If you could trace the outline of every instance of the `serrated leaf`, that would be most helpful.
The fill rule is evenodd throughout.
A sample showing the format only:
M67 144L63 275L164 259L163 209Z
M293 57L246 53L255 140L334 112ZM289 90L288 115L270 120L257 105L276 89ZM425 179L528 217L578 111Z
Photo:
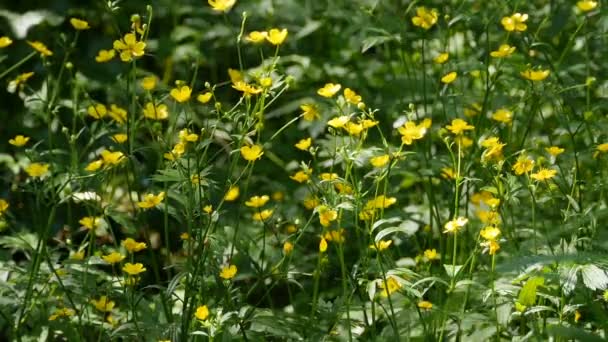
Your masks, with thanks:
M534 305L536 300L537 290L538 286L544 285L545 278L541 277L532 277L525 283L520 292L518 298L518 303L524 306L529 307Z

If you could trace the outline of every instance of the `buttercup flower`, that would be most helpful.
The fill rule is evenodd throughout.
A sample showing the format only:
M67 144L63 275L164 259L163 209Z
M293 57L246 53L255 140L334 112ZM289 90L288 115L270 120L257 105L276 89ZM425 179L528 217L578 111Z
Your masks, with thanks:
M309 149L312 143L312 138L308 137L310 138L302 139L296 144L295 143L295 147L301 150L305 151Z
M91 302L95 307L98 310L102 312L111 312L115 305L115 302L110 300L104 295L99 298L99 300L91 300Z
M243 92L243 95L248 96L259 94L264 90L260 88L258 88L243 81L236 81L238 82L234 83L232 87L237 90Z
M427 301L421 301L417 304L418 308L425 310L431 310L433 306L433 304L431 302Z
M379 240L375 245L373 244L369 246L370 248L375 250L382 251L390 247L391 246L393 241L391 240Z
M102 222L102 217L98 217L88 216L79 220L79 222L83 227L88 229L90 230L94 230L100 226Z
M492 115L493 120L507 124L511 124L513 117L513 112L507 109L503 108L496 110Z
M445 52L443 52L436 56L433 60L436 64L443 64L448 61L449 57L449 53Z
M503 27L506 31L512 32L513 31L517 31L521 32L526 31L527 27L525 23L528 19L528 14L514 13L513 15L502 18L501 23Z
M513 165L512 169L516 175L521 175L529 172L533 169L534 165L534 161L530 159L524 155L523 155L518 158L517 162Z
M144 242L138 242L131 238L127 238L121 242L121 244L128 252L133 253L138 252L147 248L147 244Z
M53 52L48 49L46 45L38 41L27 41L27 42L31 47L37 51L42 55L48 57L53 55Z
M101 153L101 157L104 165L111 165L109 166L117 165L122 162L123 157L124 159L124 155L123 153L119 151L113 152L107 150L103 150Z
M258 208L263 206L269 201L269 197L268 195L265 195L261 196L254 196L252 197L247 201L245 203L246 206L254 208Z
M328 244L325 238L322 237L319 244L319 252L321 253L325 253L327 251L328 245Z
M23 73L19 75L9 83L8 88L9 93L14 93L17 89L21 90L24 86L27 80L33 76L35 72L26 72L28 73Z
M121 262L123 259L124 261L125 256L120 253L116 252L112 252L112 253L102 256L102 259L106 262L110 264L115 264Z
M343 93L346 100L348 102L352 104L357 105L362 101L362 97L356 93L356 92L349 88L345 88Z
M2 36L1 38L0 36L0 48L4 48L9 46L14 42L10 38L6 36Z
M564 152L566 150L563 148L561 148L557 146L552 146L544 149L552 156L555 157Z
M441 82L445 84L449 84L455 81L457 77L457 72L451 72L445 75L441 78Z
M490 241L496 241L500 235L501 233L500 229L494 226L488 226L486 227L480 231L480 236L484 239Z
M247 41L254 43L260 43L265 41L268 36L268 32L264 31L251 31L246 38Z
M421 123L421 124L417 125L414 121L407 121L403 126L398 128L398 131L401 135L402 144L410 145L416 140L423 138L426 133L427 129L425 125Z
M137 202L137 206L141 208L146 209L152 208L158 205L164 200L165 196L165 192L160 192L159 194L155 195L151 193L147 194L144 196L144 200L140 202Z
M273 45L278 45L282 44L287 37L288 33L287 29L282 29L280 30L276 28L272 28L274 29L269 30L268 34L265 38Z
M144 117L154 120L163 120L167 119L169 115L167 107L165 104L160 104L155 106L152 102L148 102L145 106L143 111Z
M337 129L340 128L344 128L347 123L348 123L350 119L349 116L343 115L342 116L336 117L330 120L329 120L327 124L332 127Z
M584 0L582 1L578 1L576 5L578 9L582 11L583 12L587 12L592 10L596 8L598 4L598 2L596 1L588 0Z
M96 62L100 63L104 63L109 61L113 59L114 58L116 53L114 49L107 50L101 49L103 50L100 50L95 58Z
M249 146L245 146L241 147L240 151L243 158L248 161L254 161L261 158L262 155L264 154L262 145L255 145Z
M302 183L308 181L310 177L309 176L307 172L303 171L299 171L294 174L295 175L290 176L290 178L298 182L298 183Z
M424 251L423 256L428 262L431 262L435 260L439 260L440 258L439 252L438 254L436 250L437 249L428 249Z
M194 316L198 319L203 321L207 319L209 315L209 311L207 306L206 305L198 306Z
M549 70L535 70L530 69L523 71L520 73L522 77L532 81L541 81L545 79L549 76L550 72Z
M416 13L416 17L415 15L412 19L412 23L416 26L420 27L426 30L430 29L434 25L435 25L438 19L438 13L435 9L429 10L425 7L417 7Z
M336 210L331 209L324 205L320 205L317 209L319 215L320 223L322 226L326 227L330 226L331 222L336 220L338 216L338 214Z
M257 212L252 215L252 219L255 221L265 221L272 216L273 212L273 210L267 209L259 212Z
M156 88L156 86L158 79L156 76L152 75L153 76L147 76L142 79L140 85L141 83L142 88L148 91L150 91Z
M516 47L508 45L509 44L501 44L498 49L498 50L493 51L489 54L493 57L498 58L502 58L509 57L516 49Z
M126 33L123 38L119 40L115 40L113 44L114 49L120 52L120 57L123 62L129 62L136 58L143 56L145 52L146 43L142 41L137 41L137 36L133 33Z
M90 29L89 23L87 21L76 18L71 18L70 20L70 24L77 30L86 30Z
M317 108L315 105L311 104L304 104L299 107L303 111L302 116L306 121L313 121L320 116Z
M464 133L464 132L468 130L472 130L476 127L470 125L465 121L461 119L453 119L451 123L451 125L447 125L446 128L447 129L455 135L459 135Z
M287 241L283 244L283 250L284 254L288 255L289 254L293 251L294 247L294 246L291 242Z
M73 316L76 312L72 309L66 308L62 308L60 309L56 309L51 316L49 316L48 320L51 321L57 320L59 318L65 318Z
M326 83L322 88L318 89L317 94L323 97L329 98L333 97L336 93L340 91L342 85L338 84L330 83Z
M236 1L237 0L208 0L208 4L211 6L214 11L223 12L227 12L235 5Z
M9 144L10 144L17 147L21 147L27 144L27 143L30 139L29 137L21 135L18 135L13 138L9 139Z
M459 217L447 222L444 226L444 233L458 233L464 226L468 221L468 219L464 217Z
M238 186L231 186L227 192L224 197L224 200L229 202L234 201L239 197L240 191Z
M48 173L50 165L47 163L39 163L35 162L37 163L32 163L28 166L25 168L25 172L31 177L38 177L38 178L42 177Z
M220 273L220 277L226 280L230 280L230 279L234 278L237 273L237 267L234 265L227 265L222 268Z
M126 110L114 104L111 104L110 107L108 114L114 121L120 124L122 124L126 123L128 114Z
M143 265L142 263L136 263L134 264L130 263L126 263L121 270L131 276L134 276L144 272L147 270Z
M379 168L383 167L388 164L390 160L390 156L387 154L383 155L370 158L370 162L374 168Z
M206 92L202 94L199 94L197 97L197 101L198 101L203 104L205 104L209 102L212 99L213 95L211 92Z
M170 92L171 97L176 101L180 103L186 102L190 99L192 90L189 86L185 85L184 86L173 88Z
M530 175L531 178L538 181L544 181L552 178L557 174L557 170L553 169L542 168L537 172Z
M384 297L388 297L389 296L393 293L399 290L402 286L402 285L396 278L392 276L388 276L385 283L383 280L379 285L380 289L382 289L381 295Z

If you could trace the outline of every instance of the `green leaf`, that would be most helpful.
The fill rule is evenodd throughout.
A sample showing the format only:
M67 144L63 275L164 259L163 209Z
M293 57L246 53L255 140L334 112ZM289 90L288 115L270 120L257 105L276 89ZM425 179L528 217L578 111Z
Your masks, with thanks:
M541 277L532 277L525 283L520 292L518 298L518 303L527 307L532 306L535 304L538 286L544 285L545 278Z
M597 290L605 290L608 286L608 276L604 270L595 265L591 264L582 266L581 271L583 282L588 288L594 291Z

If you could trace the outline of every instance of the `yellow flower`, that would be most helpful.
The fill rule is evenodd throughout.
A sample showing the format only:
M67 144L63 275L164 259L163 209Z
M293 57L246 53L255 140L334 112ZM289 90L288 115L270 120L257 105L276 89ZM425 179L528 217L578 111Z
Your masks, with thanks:
M158 205L164 200L165 196L165 192L161 192L157 195L155 195L151 193L144 195L144 200L140 202L137 202L137 206L141 208L146 209L152 208Z
M237 267L234 265L227 265L222 268L220 272L220 277L226 280L230 280L230 279L234 278L237 273Z
M308 150L312 143L312 138L308 137L310 138L302 139L297 143L296 142L295 147L299 149L304 151Z
M26 72L28 73L23 73L17 76L16 78L9 82L7 89L9 93L14 93L17 89L22 90L27 80L33 76L35 72Z
M399 290L402 286L402 285L395 277L391 276L387 277L386 282L383 282L385 281L380 282L379 287L383 290L380 294L384 297L388 297L393 293Z
M448 61L449 57L449 53L445 52L441 53L434 58L433 61L438 64L443 64Z
M102 218L100 217L87 216L79 220L79 223L84 227L90 230L94 230L100 226L102 222Z
M431 302L427 301L421 301L417 304L418 308L425 310L431 310L433 306L433 304Z
M320 200L316 197L312 197L310 196L306 198L305 198L303 202L304 207L309 210L311 210L318 206L320 204Z
M501 44L497 50L491 52L490 55L493 57L498 58L502 58L509 57L516 49L516 47L508 45L509 44Z
M288 255L289 254L293 251L294 247L294 246L291 242L287 241L283 244L283 250L284 254Z
M503 156L502 154L503 148L506 144L500 142L499 137L490 137L485 139L481 142L481 146L486 148L482 155L482 161L486 161L494 159L497 160L501 160Z
M321 253L325 253L327 251L328 245L326 239L322 237L319 244L319 252Z
M170 92L171 97L177 101L177 102L182 103L187 101L190 99L192 90L189 86L185 85L177 88L173 88Z
M464 226L468 221L468 219L464 217L459 217L447 222L444 226L444 233L458 233Z
M180 131L178 135L181 142L195 142L197 141L199 137L197 134L193 133L191 133L189 129L186 128L181 130Z
M345 231L344 229L341 229L337 230L333 230L326 232L323 236L323 238L327 241L332 241L338 243L343 243L345 240Z
M322 205L317 208L317 210L319 214L320 224L325 227L326 227L330 226L331 222L336 220L338 217L338 212L329 208L324 205Z
M447 129L451 132L456 135L461 135L464 131L468 130L472 130L476 127L470 125L465 121L461 119L453 119L451 123L451 125L447 125L446 128Z
M260 88L257 88L243 81L236 81L238 82L234 83L232 87L237 90L243 92L243 95L247 96L254 95L261 93L264 90Z
M213 95L211 92L205 92L207 93L199 94L197 97L197 101L198 101L203 104L205 104L209 102L212 99Z
M103 150L101 153L102 160L105 165L117 165L122 162L123 157L124 159L124 155L121 151L111 152L107 150Z
M64 308L60 308L62 309L56 309L50 317L49 315L48 321L53 321L59 318L66 318L74 315L75 311L72 309Z
M94 172L100 169L103 165L103 160L97 160L90 162L85 168L85 170L90 172Z
M501 233L500 229L494 226L488 226L486 227L480 231L480 236L484 239L490 241L496 241L500 235Z
M273 212L273 210L267 209L260 212L257 212L252 215L252 219L255 221L265 221L272 216Z
M408 145L412 144L414 140L418 140L424 137L426 133L427 129L423 124L418 125L412 121L407 121L403 126L398 128L398 131L401 135L402 144Z
M388 164L390 160L390 156L387 154L383 155L370 158L370 162L374 168L379 168L383 167Z
M1 199L0 197L0 217L6 212L9 207L9 203L4 199Z
M525 78L532 81L541 81L545 79L549 76L550 72L549 70L539 70L527 69L529 70L521 71L520 75Z
M330 98L334 96L341 88L341 84L326 83L322 88L318 89L317 94L323 97Z
M564 152L566 150L563 148L561 148L557 146L552 146L545 149L551 156L555 157Z
M95 104L97 105L92 105L87 108L87 112L89 116L93 117L95 119L101 119L106 116L108 111L107 110L106 106L102 104Z
M121 144L127 141L128 137L127 134L122 133L119 133L112 135L111 139L115 142L119 144Z
M126 123L128 114L126 110L114 104L110 105L109 115L113 120L120 124L122 124Z
M242 73L238 70L228 68L228 73L232 83L234 84L238 82L243 80L243 76Z
M209 315L209 311L207 306L206 305L198 306L194 316L198 319L203 321L207 319Z
M601 143L603 144L599 144L596 148L597 152L608 152L608 143Z
M347 132L350 135L355 136L359 136L360 134L363 130L363 125L358 123L354 123L349 121L349 122L346 123L344 128Z
M342 116L336 117L328 121L328 125L337 129L340 128L344 128L347 123L348 123L350 119L349 116L343 115Z
M109 50L101 49L95 58L95 61L99 63L103 63L108 62L114 58L116 53L115 50L111 49Z
M30 139L29 137L21 135L18 135L8 141L9 143L10 144L17 147L21 147L27 144L27 143Z
M224 200L229 202L234 201L239 198L240 192L239 187L237 186L231 186L227 192L224 197Z
M295 175L290 176L290 178L298 182L298 183L302 183L305 182L309 180L309 174L304 171L299 171L294 174Z
M517 162L513 165L512 169L516 175L521 175L529 172L533 169L534 165L534 161L530 159L523 155L518 158Z
M241 147L240 151L243 158L248 161L254 161L261 158L264 153L263 151L263 147L260 145L255 145L249 146L245 146Z
M456 178L456 173L454 169L450 167L445 167L441 169L441 176L445 179L452 180Z
M112 253L102 256L102 259L106 262L110 264L114 264L119 263L123 260L124 260L125 256L118 252L112 252Z
M77 30L86 30L90 29L89 23L86 21L76 18L71 18L70 21L71 25Z
M380 195L366 202L364 209L378 209L387 208L396 203L396 198L394 197L387 197L383 195Z
M31 163L30 165L25 168L26 173L31 177L42 177L48 173L50 165L47 163Z
M362 97L356 93L356 92L349 88L345 88L343 93L346 100L348 102L352 104L357 105L362 101Z
M440 258L439 252L438 254L436 250L437 249L428 249L424 251L423 255L425 259L429 262L431 262L435 260L439 260Z
M280 30L276 28L272 28L274 29L269 30L268 34L266 38L272 45L278 45L282 44L287 37L288 33L288 30L284 28Z
M167 107L165 104L161 104L156 106L152 102L148 102L145 106L143 111L144 117L154 120L163 120L167 119L169 114L168 111Z
M492 115L493 120L507 124L511 123L513 118L513 114L510 110L503 108L496 110Z
M254 43L259 43L263 42L267 39L268 35L268 32L264 31L251 31L246 38L247 41Z
M480 243L481 246L485 248L484 249L483 253L488 252L489 255L495 255L500 248L500 243L499 245L498 241L492 240L487 240Z
M528 14L514 13L513 15L502 18L501 23L503 27L506 31L512 32L513 31L517 31L521 32L526 31L527 27L525 23L528 18Z
M102 312L111 312L115 305L115 302L110 300L104 295L99 298L99 300L91 300L91 302L96 308L98 310Z
M52 56L53 54L53 52L48 49L46 45L41 42L37 41L32 41L34 42L28 41L26 42L34 49L44 56Z
M9 46L14 42L10 38L6 36L2 36L1 38L0 36L0 48L4 48Z
M580 310L575 310L574 319L575 323L579 323L578 322L582 316L582 314L578 311Z
M391 240L379 240L375 245L373 244L369 246L370 248L375 250L382 251L390 247L391 246L393 241Z
M143 78L140 83L143 89L150 91L156 88L156 85L158 80L156 76L152 75L153 76L148 76Z
M133 264L131 263L127 263L123 266L122 271L132 276L137 275L146 271L147 270L143 265L142 263L137 263Z
M457 77L457 72L451 72L445 75L441 78L441 82L445 84L449 84L455 81Z
M127 238L121 242L121 244L128 252L133 253L138 252L147 248L147 244L144 242L138 242L131 238Z
M416 16L413 17L412 20L413 25L420 27L426 30L430 29L434 25L435 25L438 19L438 13L435 9L429 10L427 8L422 6L417 8L416 12Z
M539 172L533 173L532 173L530 177L535 180L540 181L544 181L552 178L556 175L557 171L558 170L543 168L538 171Z
M496 225L501 223L501 219L499 214L495 211L477 210L476 215L480 220L482 222L488 224Z
M123 62L129 62L136 58L143 56L145 52L146 43L141 41L137 41L137 36L133 33L128 33L120 40L115 40L113 44L114 49L120 52L120 57Z
M236 1L237 0L208 0L208 4L212 7L213 10L220 12L227 12L235 5Z
M258 208L264 206L269 200L270 199L268 195L265 195L261 196L255 196L251 197L248 201L245 202L245 205L249 207Z
M585 0L582 1L578 1L576 5L578 9L582 11L583 12L587 12L592 10L596 8L598 4L599 3L597 1Z
M205 213L210 214L213 212L213 209L212 205L207 205L202 208Z
M299 107L303 111L302 116L306 121L313 121L320 116L317 108L314 104L304 104Z

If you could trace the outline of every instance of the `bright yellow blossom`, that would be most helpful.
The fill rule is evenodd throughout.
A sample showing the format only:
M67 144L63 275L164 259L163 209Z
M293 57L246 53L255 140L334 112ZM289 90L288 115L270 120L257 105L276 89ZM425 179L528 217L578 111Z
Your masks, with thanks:
M525 173L529 173L533 169L534 165L534 161L530 159L524 155L523 155L518 158L517 162L513 165L512 169L516 175L521 175Z
M50 165L47 163L39 163L35 162L37 163L32 163L28 166L25 168L25 172L31 177L42 177L48 173Z
M87 110L88 115L94 118L95 119L100 119L104 118L107 114L108 112L106 106L102 104L96 104L88 107Z
M155 106L153 102L148 102L145 106L143 110L144 117L154 120L164 120L168 118L169 114L167 107L165 104L160 104Z
M288 33L288 30L284 28L282 29L272 28L274 29L269 30L268 34L266 38L272 45L281 45L287 37Z
M421 6L416 9L416 15L412 19L412 23L416 26L420 27L426 30L430 29L434 25L435 25L438 19L438 13L435 9L429 10L425 7Z
M236 81L238 82L234 83L232 87L237 90L243 92L244 97L245 96L249 96L259 94L263 91L263 89L253 86L243 81Z
M461 119L453 119L451 123L451 125L447 125L446 128L447 129L455 135L459 135L463 134L463 132L468 130L472 130L476 127L470 125L465 121Z
M531 81L541 81L545 79L549 76L550 72L549 70L539 70L527 69L527 70L520 72L521 76Z
M197 141L199 137L198 134L193 133L188 129L187 128L180 130L180 131L178 135L180 141L183 142L195 142Z
M302 139L297 143L296 142L295 147L303 151L305 151L309 149L312 143L312 138L308 137L310 138Z
M252 31L247 35L246 40L253 43L260 43L265 41L268 36L268 32L264 31Z
M248 161L254 161L261 158L264 153L263 151L263 147L260 145L255 144L255 145L241 147L240 152L243 158Z
M283 250L284 254L288 255L289 254L293 251L294 247L294 246L291 242L287 241L283 243Z
M326 83L322 88L318 89L317 94L323 97L330 98L334 96L341 88L341 85L339 84L330 83Z
M424 137L426 133L427 129L423 124L418 125L412 121L407 121L403 126L398 128L398 131L401 135L402 144L408 145L412 144L414 140L418 140Z
M441 259L439 253L437 253L436 249L428 249L424 251L423 255L425 259L429 262L430 262Z
M596 8L598 4L598 2L597 1L587 0L581 0L583 1L578 1L576 4L577 8L583 12L587 12L592 10Z
M99 63L103 63L111 61L115 56L116 52L115 50L111 49L107 50L103 49L101 49L95 58L95 61Z
M146 43L142 41L137 41L137 36L133 33L126 33L123 38L119 40L115 40L113 44L114 49L120 52L120 57L123 62L129 62L136 58L143 56L145 52Z
M265 221L272 216L274 210L266 209L255 213L252 215L252 219L255 221Z
M421 301L417 303L418 308L425 310L431 310L433 306L433 304L431 302L427 301Z
M552 178L557 174L557 170L553 169L552 169L543 168L536 172L537 173L533 173L529 176L533 179L539 181L544 181Z
M156 88L156 86L158 79L156 76L152 75L153 76L148 76L143 78L140 83L143 89L150 91Z
M379 240L375 245L373 244L369 246L370 248L375 250L382 251L390 247L391 246L393 241L391 240Z
M208 4L211 6L214 11L223 12L227 12L235 5L236 1L237 0L208 0Z
M206 320L209 316L209 311L207 306L206 305L198 306L194 316L198 319L202 321Z
M382 290L381 294L383 297L387 297L391 295L393 293L399 290L402 286L402 285L396 278L392 276L388 276L385 283L384 281L380 282L379 286Z
M143 201L137 202L137 206L143 209L149 209L155 207L161 203L164 200L165 196L165 192L161 192L156 195L155 195L151 193L144 195L144 197Z
M189 86L185 85L183 85L183 86L175 88L173 88L170 92L170 96L176 101L180 103L186 102L190 99L192 90Z
M123 153L119 151L113 152L107 150L103 150L101 153L102 160L105 166L106 165L117 165L122 162L123 157L124 159L124 155Z
M501 44L497 50L491 52L490 55L495 58L502 58L509 57L516 49L516 47L508 45L509 44Z
M457 72L451 72L445 75L441 78L441 82L445 84L449 84L455 81L457 77Z
M464 217L459 217L447 222L444 226L444 233L458 233L464 226L468 221L468 219Z
M308 173L304 171L301 170L297 172L293 175L289 177L299 183L302 183L308 181L309 179L310 178Z
M2 36L1 38L0 36L0 48L4 48L9 46L14 42L10 38L6 36Z
M79 223L84 227L90 230L94 230L99 227L101 226L102 221L102 217L98 217L88 216L79 220Z
M356 93L356 92L349 88L345 88L343 93L344 97L346 100L348 102L355 105L359 104L362 101L362 97Z
M123 266L122 271L132 276L134 276L144 272L147 270L143 265L142 263L137 263L133 264L131 263L127 263Z
M66 308L62 308L60 309L56 309L51 316L49 316L48 320L51 321L57 320L59 318L65 318L73 316L76 312L72 309Z
M91 300L91 302L96 308L98 310L102 312L111 312L115 305L115 302L110 300L104 295L99 298L99 300Z
M313 121L320 116L317 107L313 104L304 104L300 106L300 108L303 112L301 115L305 121Z
M387 154L383 155L370 158L370 162L374 168L379 168L383 167L388 164L390 160L390 156Z
M517 31L521 32L526 31L527 27L525 23L528 19L528 14L514 13L513 15L502 18L501 23L503 27L506 31L512 32L513 31Z
M199 94L197 97L197 101L198 101L203 104L205 104L209 102L212 99L213 95L211 92L206 92L202 94Z
M328 125L332 127L337 129L342 128L344 128L347 123L348 123L350 119L349 116L343 115L342 116L336 117L328 121Z
M53 55L53 52L48 49L46 45L41 42L37 41L27 41L28 44L34 49L42 55L48 57Z
M448 61L449 57L449 53L445 52L443 52L436 56L433 60L436 64L443 64Z
M9 139L9 144L10 144L17 147L21 147L27 144L27 143L30 139L29 137L21 135L18 135L13 138Z
M119 263L126 258L125 257L125 256L118 252L112 252L112 253L102 256L102 259L109 264L114 264Z
M319 244L319 252L321 253L325 253L327 251L328 245L328 244L325 238L322 237Z
M501 233L500 229L494 226L488 226L486 227L480 231L480 236L484 239L490 241L496 241L500 235Z
M87 21L76 18L71 18L70 20L70 24L77 30L86 30L90 29L89 23Z
M222 268L220 273L220 277L226 280L230 280L230 279L234 278L237 273L237 267L234 265L227 265Z
M128 138L127 134L122 133L118 133L111 136L111 139L118 144L122 144L128 140Z
M94 172L100 169L103 165L103 160L95 160L91 162L85 167L85 170L90 172Z
M322 205L317 208L317 210L319 214L320 224L325 227L328 227L331 223L331 222L336 220L338 216L338 214L336 210L331 209L324 205Z
M224 200L229 202L234 201L239 198L240 192L240 191L238 186L231 186L227 192L224 196Z
M258 208L264 206L269 200L270 199L268 195L265 195L261 196L254 196L252 197L247 201L245 203L246 206L254 208Z
M557 146L552 146L544 149L552 156L555 157L564 152L566 150L563 148L561 148Z
M500 108L492 114L492 118L493 120L507 124L511 124L513 117L513 112L509 110L504 108Z
M138 252L147 248L147 244L144 242L138 242L132 238L127 238L123 240L122 239L121 244L128 252L133 253Z

